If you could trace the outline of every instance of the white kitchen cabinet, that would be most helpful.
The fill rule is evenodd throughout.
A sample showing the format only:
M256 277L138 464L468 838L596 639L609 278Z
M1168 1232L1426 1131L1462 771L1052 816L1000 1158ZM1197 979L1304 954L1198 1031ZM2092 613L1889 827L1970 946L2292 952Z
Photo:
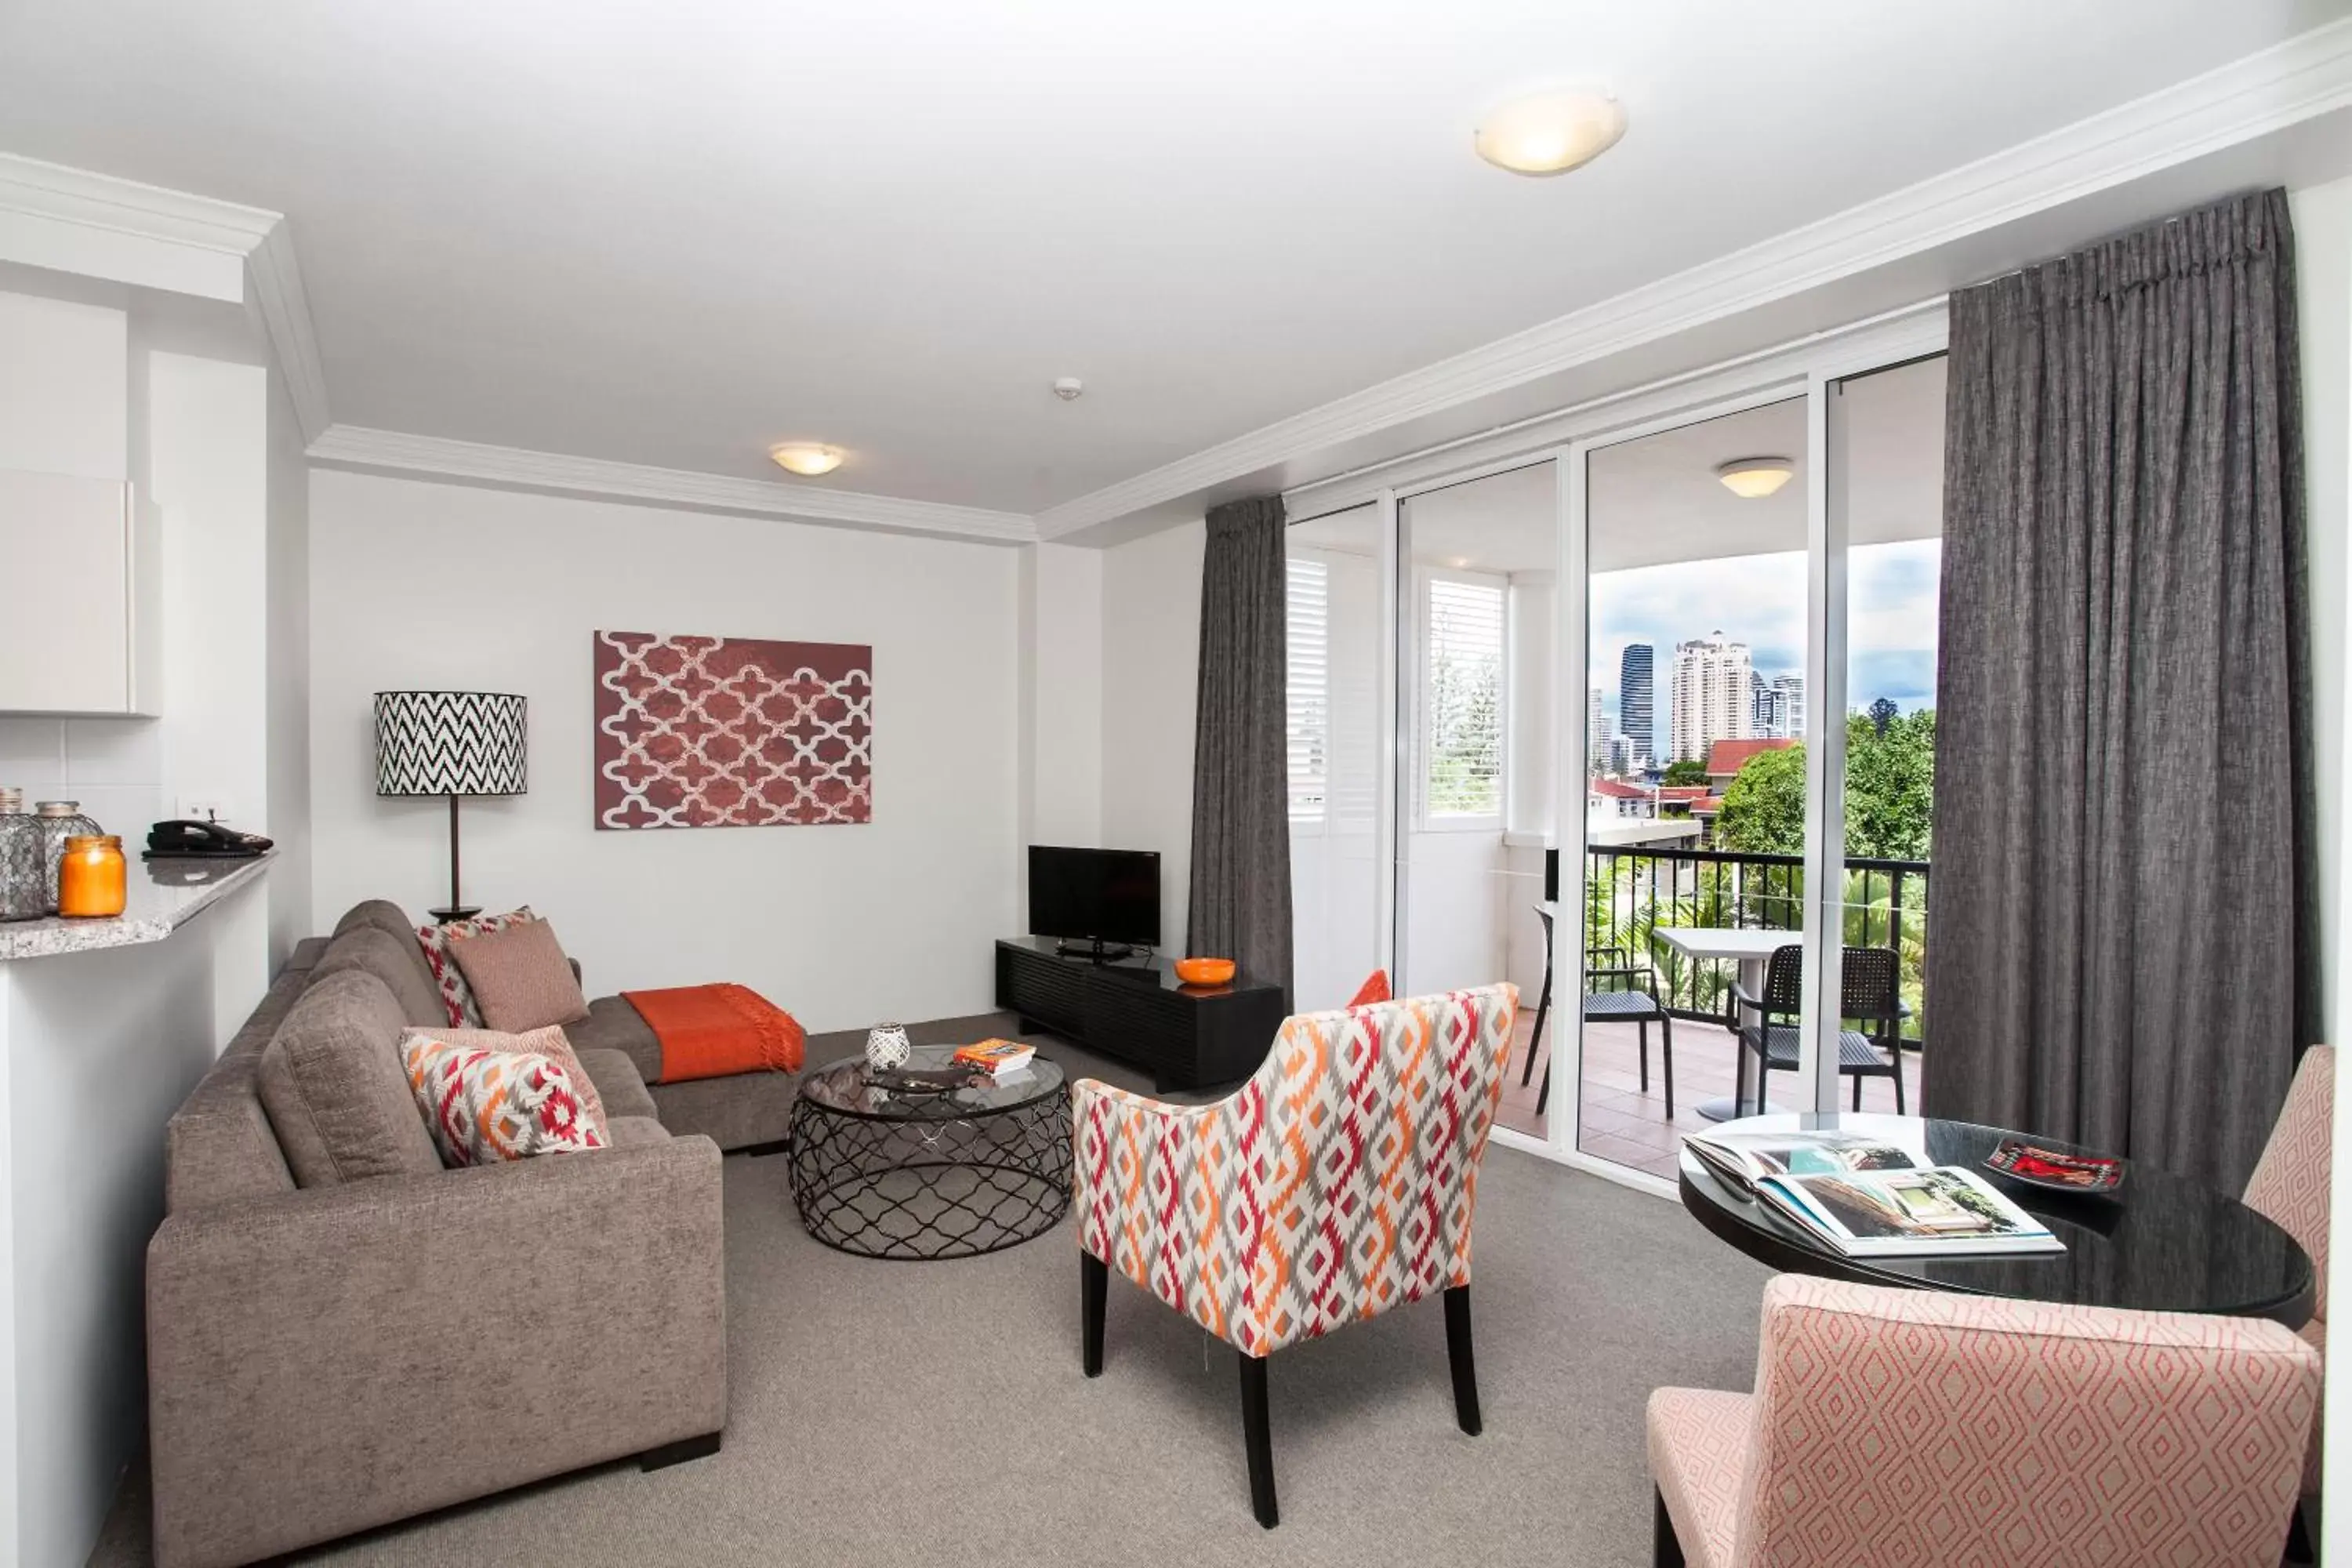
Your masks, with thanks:
M160 711L160 525L155 508L121 481L17 469L0 469L0 714L152 715Z

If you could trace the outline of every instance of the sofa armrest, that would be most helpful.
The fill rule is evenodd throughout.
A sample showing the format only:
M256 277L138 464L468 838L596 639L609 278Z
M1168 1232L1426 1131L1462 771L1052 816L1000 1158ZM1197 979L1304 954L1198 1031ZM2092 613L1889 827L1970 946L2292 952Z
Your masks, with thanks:
M385 1178L227 1203L171 1215L147 1248L147 1326L155 1555L159 1568L247 1562L569 1470L718 1431L726 1421L725 1309L719 1151L699 1137L476 1169Z

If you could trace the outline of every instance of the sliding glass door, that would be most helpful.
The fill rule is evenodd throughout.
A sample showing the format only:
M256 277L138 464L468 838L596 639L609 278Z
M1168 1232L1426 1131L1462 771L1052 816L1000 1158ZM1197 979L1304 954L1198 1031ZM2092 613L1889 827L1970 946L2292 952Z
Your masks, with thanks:
M1499 1119L1505 1136L1664 1191L1686 1133L1762 1110L1918 1109L1932 791L1943 397L1940 321L1921 317L1625 398L1542 448L1369 492L1290 527L1291 782L1298 1005L1342 1005L1377 967L1405 994L1514 981L1523 995Z

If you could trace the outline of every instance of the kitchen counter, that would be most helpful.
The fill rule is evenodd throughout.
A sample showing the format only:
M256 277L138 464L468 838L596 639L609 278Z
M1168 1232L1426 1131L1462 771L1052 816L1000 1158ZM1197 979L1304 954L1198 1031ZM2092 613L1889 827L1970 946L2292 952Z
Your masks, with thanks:
M18 960L161 942L228 893L261 879L275 858L274 851L256 858L221 861L190 859L142 861L133 858L129 867L125 913L111 919L68 919L51 917L31 921L0 923L0 960Z

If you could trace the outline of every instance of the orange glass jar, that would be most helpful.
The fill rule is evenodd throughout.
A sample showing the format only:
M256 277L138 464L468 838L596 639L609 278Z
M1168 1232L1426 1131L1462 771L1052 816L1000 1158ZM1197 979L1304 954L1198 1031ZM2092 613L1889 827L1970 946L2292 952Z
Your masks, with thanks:
M118 836L85 836L67 838L59 870L58 910L60 916L71 918L106 918L121 916L126 907L127 864Z

